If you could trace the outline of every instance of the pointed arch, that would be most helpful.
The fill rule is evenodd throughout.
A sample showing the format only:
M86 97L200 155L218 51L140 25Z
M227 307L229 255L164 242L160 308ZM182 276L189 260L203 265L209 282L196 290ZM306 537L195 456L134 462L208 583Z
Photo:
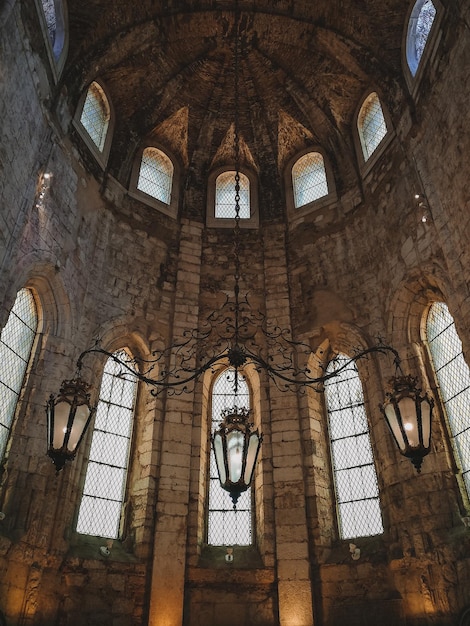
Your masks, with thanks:
M367 161L377 149L387 134L388 130L381 102L377 93L372 91L364 100L357 116L357 128L363 155L364 161Z

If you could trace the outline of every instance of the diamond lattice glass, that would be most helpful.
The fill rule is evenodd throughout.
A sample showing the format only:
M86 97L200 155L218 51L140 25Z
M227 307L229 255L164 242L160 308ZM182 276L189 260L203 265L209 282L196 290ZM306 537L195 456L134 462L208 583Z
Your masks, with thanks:
M328 416L332 462L334 474L340 534L343 539L380 534L383 530L377 479L370 440L367 417L365 411L362 387L356 366L352 364L335 377L325 383L325 394ZM329 364L327 370L328 374L348 361L346 356L341 355Z
M415 50L417 63L419 64L434 20L436 15L436 10L432 0L426 0L423 4L420 10L416 23L416 28L414 36Z
M156 148L146 148L143 152L138 181L137 188L147 194L166 204L170 204L172 179L173 173L173 166L169 158Z
M0 362L2 366L0 377L0 459L2 459L5 451L13 420L19 395L21 391L35 336L38 322L36 306L31 291L27 289L22 289L18 293L14 304L7 321L0 335Z
M226 171L219 175L216 180L215 211L215 217L218 218L232 219L236 217L235 200L235 171ZM240 186L239 215L240 219L250 219L250 213L249 180L246 175L240 173Z
M80 120L81 124L86 130L93 142L101 152L104 147L110 116L110 111L108 102L103 90L95 81L89 87L83 108Z
M445 304L441 302L436 302L430 307L426 323L426 333L433 364L447 416L456 455L462 470L465 484L470 496L470 422L468 418L470 407L470 371L462 352L462 344L456 330L453 318Z
M135 378L111 357L105 365L100 392L82 498L78 516L77 529L79 533L111 538L118 538L122 505L124 497L132 429L133 413L137 383ZM120 360L132 364L129 355L124 350L114 353Z
M359 130L362 140L365 158L368 159L376 149L387 133L387 129L381 105L378 97L376 93L372 93L366 100L363 105L359 117Z
M328 194L328 188L323 158L321 154L317 153L309 153L300 158L295 164L292 170L295 204L296 208L300 207L316 200Z
M220 485L214 454L211 449L210 458L210 470L208 508L208 545L250 545L252 541L252 494L250 489L242 493L238 500L236 510L233 510L233 503L229 494ZM212 394L212 431L216 430L222 421L221 413L225 408L242 407L249 408L250 403L248 386L244 378L239 374L239 384L237 394L234 390L234 369L226 369L215 381Z

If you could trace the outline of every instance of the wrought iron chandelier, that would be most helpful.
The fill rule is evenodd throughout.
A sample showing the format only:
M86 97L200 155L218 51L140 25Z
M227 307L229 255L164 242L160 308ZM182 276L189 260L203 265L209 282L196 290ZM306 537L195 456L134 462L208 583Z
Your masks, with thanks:
M102 354L120 364L122 375L134 376L150 387L152 394L157 395L164 391L171 396L193 391L194 384L204 373L222 364L234 369L234 396L237 397L239 376L246 365L251 364L258 371L264 371L281 391L311 388L320 393L326 381L337 376L356 361L374 353L392 355L398 372L390 384L390 390L381 409L401 453L410 459L419 472L423 458L430 451L432 400L417 387L417 379L402 374L398 352L392 347L382 344L358 351L341 366L320 376L314 376L308 365L297 365L300 355L306 364L312 351L308 344L293 339L290 330L269 324L264 312L252 310L247 295L240 296L241 263L240 258L240 110L239 68L240 46L240 9L236 0L234 27L234 151L235 163L233 251L234 267L233 297L228 296L220 308L210 313L199 328L186 330L181 341L153 354L150 360L136 358L133 362L124 362L97 343L79 355L75 379L63 381L58 397L51 395L46 407L48 426L48 453L59 472L66 462L73 459L96 410L90 401L89 386L81 377L84 357L94 353ZM222 487L230 492L235 507L238 496L250 486L263 435L252 429L247 411L242 407L235 406L224 411L222 424L211 438Z

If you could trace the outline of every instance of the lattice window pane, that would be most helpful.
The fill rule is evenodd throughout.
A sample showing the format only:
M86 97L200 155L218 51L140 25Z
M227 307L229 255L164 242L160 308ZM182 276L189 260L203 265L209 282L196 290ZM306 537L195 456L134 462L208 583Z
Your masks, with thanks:
M379 534L383 532L378 485L370 439L367 417L365 411L362 386L356 366L353 364L325 384L325 395L327 407L332 461L334 476L340 532L342 539ZM327 369L328 373L343 365L348 358L341 354L337 360L331 362Z
M324 162L322 155L318 153L310 153L300 158L293 167L292 172L295 206L297 208L307 204L327 195L328 193L328 187Z
M166 204L170 204L173 172L173 166L170 159L159 150L155 148L146 148L143 152L138 181L137 188L147 194Z
M25 375L37 329L38 320L36 307L32 293L27 289L22 289L18 293L6 324L0 335L0 363L2 367L0 374L0 458L3 458L10 432L19 396L22 388Z
M445 304L441 302L436 302L430 308L426 322L426 335L435 371L449 424L456 457L462 469L465 484L470 496L470 421L469 417L470 409L470 370L464 359L462 351L462 344L456 330L453 318Z
M227 171L219 175L216 180L215 209L215 217L218 218L232 219L236 217L235 202L235 171ZM246 175L240 173L240 188L239 215L240 219L250 219L250 205L249 180Z
M110 108L105 94L102 88L94 81L88 89L81 116L80 121L94 143L101 152L104 148L106 136L110 118Z
M133 412L137 383L133 375L110 357L105 365L100 392L82 498L78 516L77 531L81 533L113 538L118 537L121 512L125 492L133 419ZM133 367L130 358L124 350L114 353L120 359L127 362Z
M240 495L235 512L229 493L220 486L214 454L211 449L209 465L210 469L208 505L208 545L250 545L252 541L252 494L250 489ZM243 376L239 375L239 387L236 395L234 389L234 369L228 369L218 376L213 386L211 430L213 431L220 425L222 411L227 408L240 407L250 408L250 402L248 386Z
M365 101L361 109L358 120L358 126L363 148L364 156L366 160L371 156L387 133L387 129L381 105L378 97L376 93L372 93Z
M44 14L46 21L48 32L49 38L51 42L52 46L54 46L57 24L56 15L55 4L54 0L42 0L42 5Z

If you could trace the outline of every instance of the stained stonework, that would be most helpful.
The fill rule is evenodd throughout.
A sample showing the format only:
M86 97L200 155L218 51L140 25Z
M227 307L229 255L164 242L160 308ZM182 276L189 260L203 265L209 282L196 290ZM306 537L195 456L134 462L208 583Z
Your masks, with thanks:
M389 624L452 626L470 604L470 507L456 462L422 332L422 319L431 301L444 300L454 316L467 358L470 353L470 253L469 128L470 2L439 2L438 29L416 81L411 83L404 62L404 35L412 5L394 0L367 3L280 1L240 2L240 108L241 166L256 176L260 227L242 229L240 237L241 292L272 328L277 325L310 346L309 366L320 375L331 355L373 345L379 336L402 353L406 371L418 376L436 403L432 448L419 477L395 449L377 407L395 367L380 357L359 364L378 478L385 531L381 536L354 539L361 557L353 561L348 540L339 539L324 398L315 391L283 393L262 371L247 367L255 423L264 436L254 484L254 546L234 548L234 563L225 562L226 547L206 546L206 526L211 370L198 380L189 394L153 396L145 385L139 385L122 528L107 557L100 550L108 538L79 535L74 531L91 441L89 431L75 460L58 477L46 456L44 403L64 378L72 377L77 356L99 337L108 351L126 347L143 360L185 337L185 330L203 329L209 314L234 295L232 230L206 226L208 181L217 167L233 168L235 2L221 1L67 0L64 63L55 63L42 21L40 0L8 0L0 9L0 327L4 326L18 289L29 286L38 302L40 328L0 474L0 612L9 626L320 626ZM177 194L172 210L163 211L132 191L132 173L141 148L154 142L174 159ZM112 144L104 167L90 152L75 118L79 101L91 80L103 81L112 105ZM332 196L297 213L289 206L290 162L314 147L322 148L335 184ZM389 132L371 159L364 164L355 118L364 95L375 89L384 107ZM91 354L84 363L84 376L99 386L104 360ZM52 174L43 196L44 173ZM266 348L260 330L255 339Z

